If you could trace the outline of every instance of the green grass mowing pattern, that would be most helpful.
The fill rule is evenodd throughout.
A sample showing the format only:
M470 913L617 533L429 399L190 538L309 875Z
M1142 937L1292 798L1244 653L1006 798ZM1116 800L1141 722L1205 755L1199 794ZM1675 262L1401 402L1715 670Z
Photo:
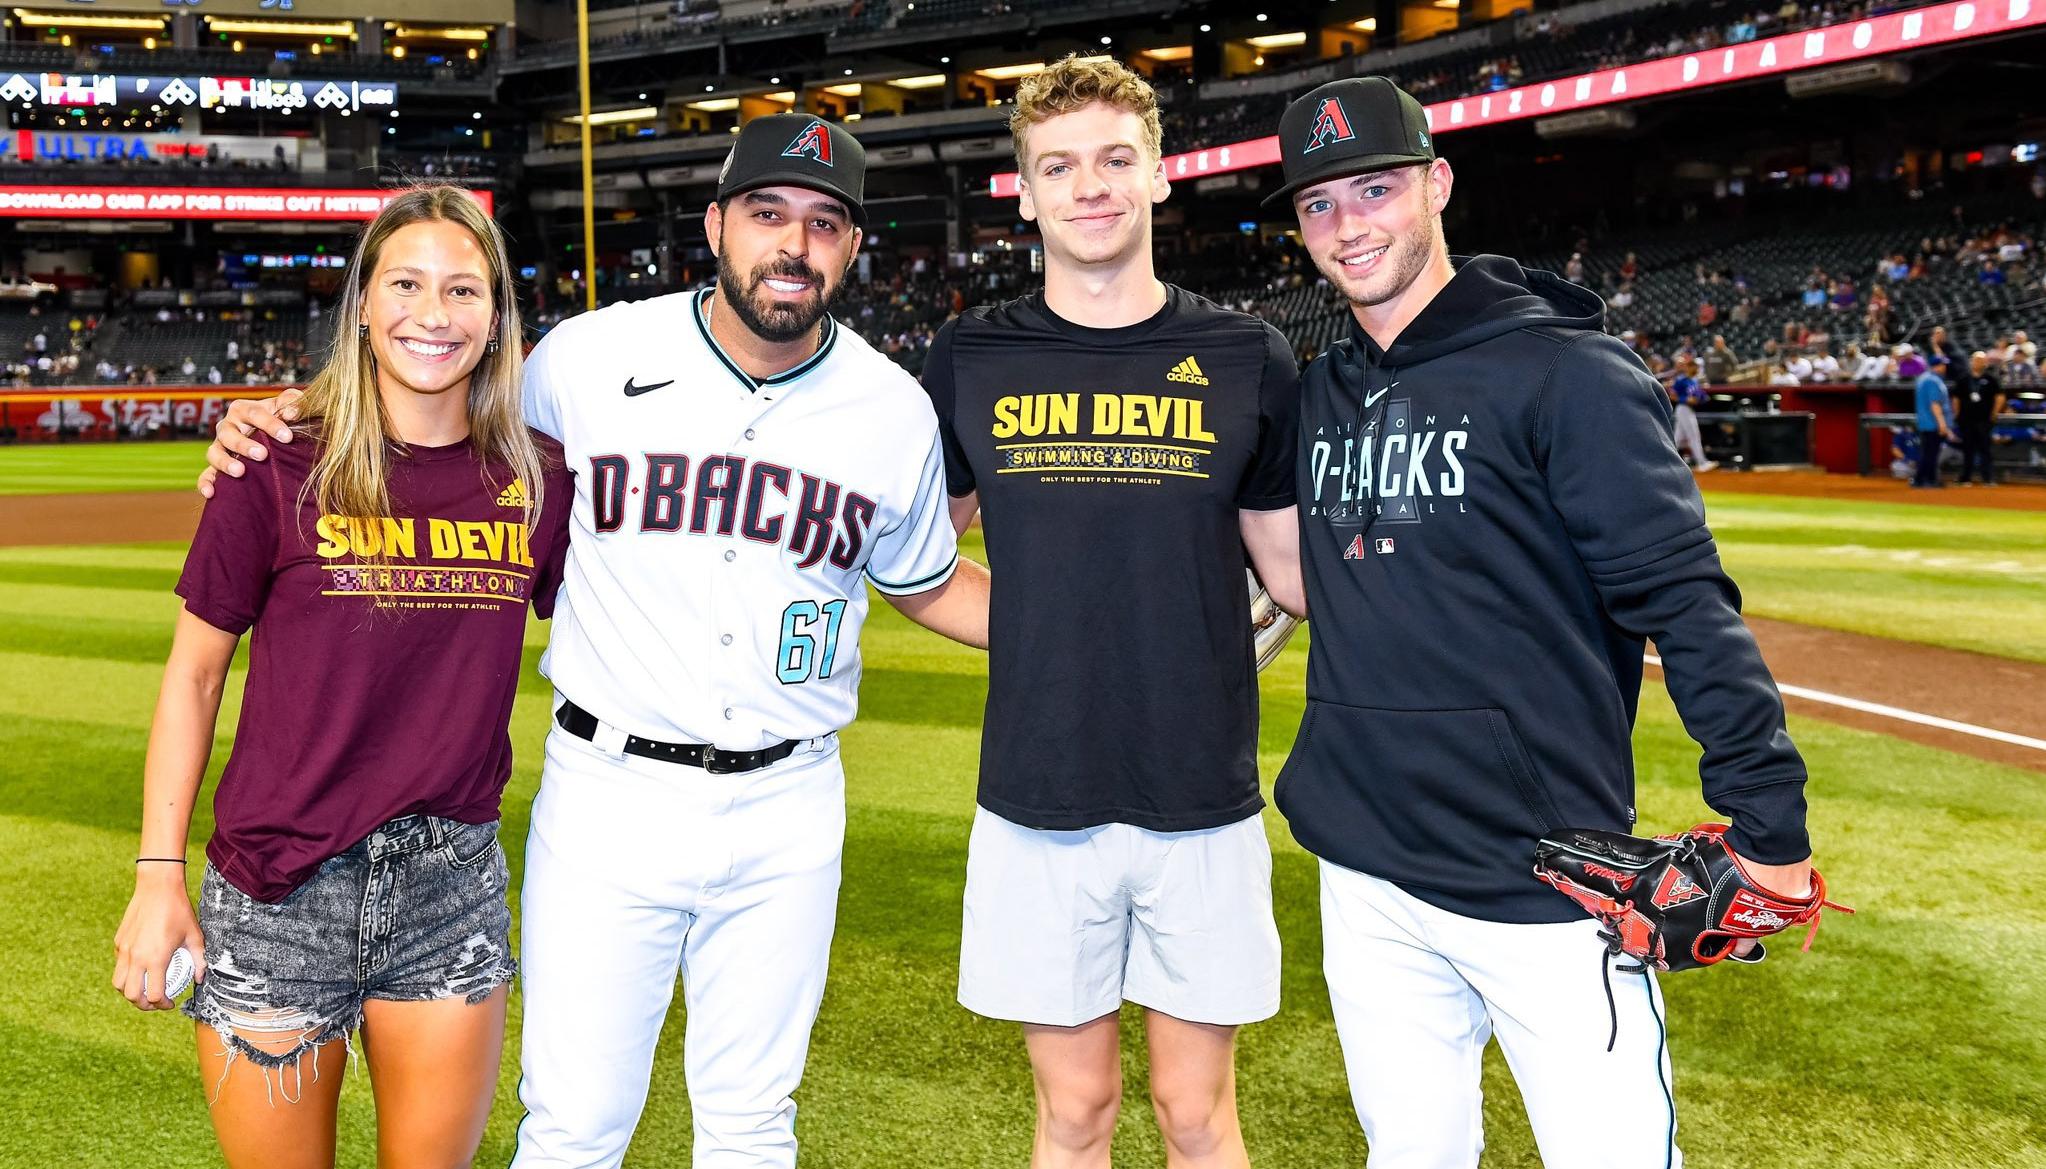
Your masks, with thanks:
M1812 766L1813 834L1836 893L1861 913L1832 919L1810 955L1787 943L1767 965L1666 977L1682 1141L1695 1167L2046 1166L2046 909L2028 892L2046 856L2046 783L2037 775L1801 718L1792 729ZM133 1011L108 988L111 937L130 889L140 773L149 716L177 601L168 593L182 550L145 546L1 550L0 626L9 630L0 659L0 895L0 943L16 968L0 990L0 1051L10 1122L0 1128L0 1166L216 1166L189 1023ZM1026 1160L1034 1104L1017 1029L975 1018L951 1002L984 677L980 658L913 628L879 602L866 634L863 716L844 736L850 808L844 885L831 979L799 1104L805 1164L820 1169L1015 1166ZM1239 1060L1243 1119L1255 1164L1291 1169L1363 1163L1321 979L1314 865L1270 812L1276 901L1286 953L1281 1016L1243 1031ZM1659 689L1646 694L1637 739L1643 826L1672 828L1702 817L1693 746ZM691 1134L680 1069L680 1008L662 1035L652 1095L628 1165L686 1165ZM505 804L506 845L518 870L547 713L545 681L528 676L513 721L519 761ZM1511 1079L1495 1049L1484 1064L1489 1168L1539 1164ZM1301 710L1304 647L1296 644L1264 679L1263 773L1276 774ZM1163 1164L1144 1089L1144 1048L1131 1026L1117 1164ZM367 1080L357 1068L344 1091L341 1165L373 1164L373 1124ZM508 1064L479 1165L505 1163L519 1116L516 1067ZM213 775L224 761L238 709L238 682L224 709ZM204 801L192 836L194 861L211 823Z
M121 443L28 444L0 447L0 495L190 490L204 464L204 444L197 441L140 441Z
M2046 512L1728 494L1707 494L1708 518L1727 568L1744 592L1748 613L1813 625L2046 663L2046 625L2040 599L2046 592Z

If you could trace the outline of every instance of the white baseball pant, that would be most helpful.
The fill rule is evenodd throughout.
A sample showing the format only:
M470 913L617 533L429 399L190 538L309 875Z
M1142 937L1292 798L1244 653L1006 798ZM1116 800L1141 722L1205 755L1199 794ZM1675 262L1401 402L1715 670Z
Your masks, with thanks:
M695 1169L787 1169L795 1164L794 1100L823 991L835 916L845 824L843 776L835 737L811 741L768 769L722 776L694 767L610 753L556 727L548 738L541 788L533 809L522 897L522 975L524 1003L517 1169L607 1169L620 1165L646 1100L655 1049L680 970L687 1011L683 1067L693 1117Z
M1675 444L1680 453L1689 458L1694 466L1702 466L1708 461L1703 444L1699 419L1694 408L1686 404L1678 404L1674 412L1674 432Z
M1630 959L1607 957L1593 919L1557 924L1508 924L1468 918L1430 905L1383 880L1324 861L1320 864L1325 970L1353 1099L1369 1145L1369 1169L1476 1169L1483 1146L1481 1063L1488 1040L1496 1034L1521 1091L1543 1163L1556 1169L1681 1169L1662 998L1652 975L1623 972ZM1611 1011L1601 975L1602 963L1610 968Z

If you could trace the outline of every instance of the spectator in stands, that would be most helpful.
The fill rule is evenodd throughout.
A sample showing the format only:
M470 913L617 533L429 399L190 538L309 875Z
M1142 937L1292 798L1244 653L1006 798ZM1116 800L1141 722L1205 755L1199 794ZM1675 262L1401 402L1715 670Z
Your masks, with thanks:
M1842 374L1842 363L1830 353L1826 346L1821 345L1810 359L1811 371L1809 380L1815 382L1831 382L1841 380Z
M1963 460L1959 484L1972 487L1974 474L1979 470L1983 486L1994 486L1993 439L1995 420L2003 411L2007 401L2000 381L1986 351L1972 353L1967 374L1959 379L1955 394L1955 413Z
M1783 364L1783 371L1788 380L1784 384L1796 385L1811 381L1813 373L1812 362L1802 349L1793 349Z
M1842 365L1849 370L1852 380L1859 382L1889 380L1897 376L1894 362L1878 346L1865 351L1857 344L1851 343L1847 352L1848 359Z
M1610 298L1609 302L1611 307L1617 309L1627 309L1633 306L1635 299L1635 295L1631 281L1623 281Z
M1934 354L1944 357L1947 361L1950 369L1958 369L1962 363L1963 355L1958 345L1951 340L1948 329L1942 324L1933 328L1928 339L1927 361L1931 360Z
M1586 282L1586 270L1581 253L1573 253L1565 264L1564 278L1573 283L1583 286Z
M1708 385L1723 385L1728 384L1739 365L1738 357L1729 347L1723 335L1714 334L1711 344L1703 360L1704 381Z
M1945 443L1954 441L1956 437L1951 424L1951 397L1943 375L1949 366L1948 357L1936 351L1927 356L1927 370L1918 377L1915 387L1918 463L1912 486L1916 488L1942 488L1939 476L1939 458Z
M1996 258L1984 258L1981 263L1980 269L1978 273L1978 283L1984 286L2000 286L2007 283L2007 278Z
M1927 371L1928 364L1924 356L1918 353L1915 346L1908 343L1901 343L1893 349L1894 373L1898 379L1914 383Z
M184 357L180 367L181 374L188 380L196 376L197 368L194 358L189 354Z
M1698 326L1702 329L1710 328L1717 322L1718 314L1717 305L1710 299L1701 301L1696 316Z

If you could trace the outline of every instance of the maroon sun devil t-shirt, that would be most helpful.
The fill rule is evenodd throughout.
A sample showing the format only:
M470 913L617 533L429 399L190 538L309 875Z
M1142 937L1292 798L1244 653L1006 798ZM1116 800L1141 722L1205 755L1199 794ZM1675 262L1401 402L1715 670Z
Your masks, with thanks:
M391 516L365 523L322 514L304 487L318 453L317 442L273 443L269 460L249 463L245 480L222 480L201 521L176 590L194 616L237 636L253 627L243 705L234 745L215 797L216 828L207 856L232 886L261 901L282 902L326 860L350 849L387 820L418 812L473 824L495 820L510 771L509 720L520 677L527 606L549 617L565 559L573 487L557 443L535 433L544 466L543 511L529 531L525 509L530 487L498 466L486 470L468 441L438 448L406 447L390 461Z

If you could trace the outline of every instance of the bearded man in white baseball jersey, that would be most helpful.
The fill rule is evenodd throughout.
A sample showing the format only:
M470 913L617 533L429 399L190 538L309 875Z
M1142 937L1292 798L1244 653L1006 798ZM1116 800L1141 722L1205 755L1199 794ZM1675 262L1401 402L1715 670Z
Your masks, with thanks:
M810 116L790 113L748 122L730 156L705 227L720 263L718 288L617 305L563 322L528 357L524 385L531 424L561 441L577 480L568 565L544 671L559 693L527 850L521 926L525 1003L518 1157L520 1169L618 1166L645 1101L655 1047L680 965L688 1011L684 1061L696 1132L696 1169L782 1169L795 1163L793 1099L822 994L838 890L845 812L835 732L855 715L867 580L916 622L977 647L986 645L986 572L957 558L935 413L914 380L826 314L861 241L864 152L847 132ZM245 408L221 428L222 443L246 452L246 424L275 433L269 414Z

